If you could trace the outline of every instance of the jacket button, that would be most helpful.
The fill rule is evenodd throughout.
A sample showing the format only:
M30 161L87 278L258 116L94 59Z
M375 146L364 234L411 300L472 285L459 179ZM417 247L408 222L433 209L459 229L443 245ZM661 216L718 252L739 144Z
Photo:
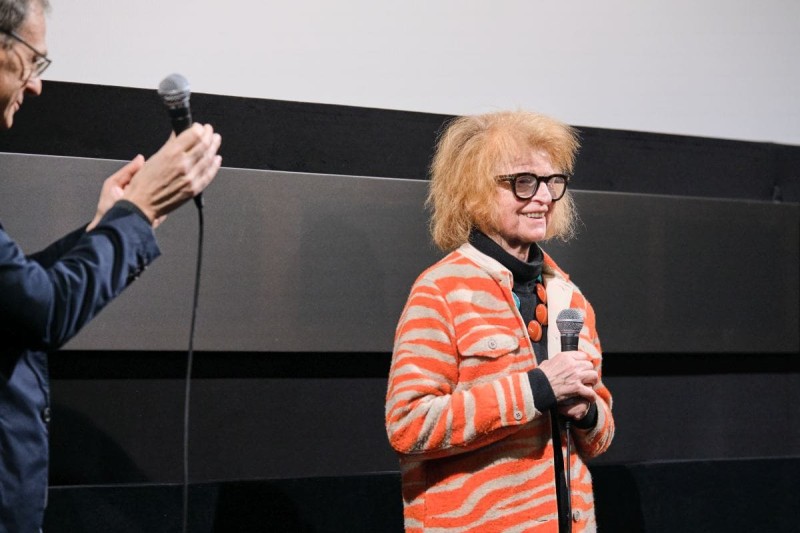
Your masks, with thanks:
M517 410L515 410L513 414L515 420L519 421L522 420L523 416L523 414L521 411Z
M572 514L572 518L574 522L579 522L583 517L583 513L579 510L575 509L577 510L573 510Z
M488 341L488 344L489 348L493 350L497 348L497 342L494 338L490 338Z
M51 411L50 407L45 407L42 411L41 415L43 420L46 424L49 424L51 420Z

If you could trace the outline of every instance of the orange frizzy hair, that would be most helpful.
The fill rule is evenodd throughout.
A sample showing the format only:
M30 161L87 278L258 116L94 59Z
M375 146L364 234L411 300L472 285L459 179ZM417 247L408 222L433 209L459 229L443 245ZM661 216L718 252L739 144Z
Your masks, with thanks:
M470 230L476 227L489 234L496 225L497 215L494 201L496 184L495 176L515 160L533 150L543 150L549 155L552 166L560 173L572 174L579 143L576 129L551 118L537 113L519 110L458 117L449 122L439 139L431 166L431 178L426 204L432 211L430 230L434 243L443 251L453 250L468 240ZM568 189L565 196L553 204L553 213L545 239L557 238L567 240L573 235L576 217L575 205Z

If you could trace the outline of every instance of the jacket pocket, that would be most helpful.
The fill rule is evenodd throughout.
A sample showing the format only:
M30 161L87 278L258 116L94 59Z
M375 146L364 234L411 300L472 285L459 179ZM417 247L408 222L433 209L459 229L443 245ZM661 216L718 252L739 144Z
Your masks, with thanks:
M498 358L504 355L517 351L519 348L519 339L510 329L491 325L479 325L471 328L462 334L457 339L457 346L460 354L464 357L475 357Z

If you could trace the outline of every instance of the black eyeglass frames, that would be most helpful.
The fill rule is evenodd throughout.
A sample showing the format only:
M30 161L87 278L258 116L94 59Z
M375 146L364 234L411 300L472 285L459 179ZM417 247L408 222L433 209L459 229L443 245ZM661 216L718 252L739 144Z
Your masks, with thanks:
M52 62L49 58L31 45L15 32L8 30L0 29L0 33L3 33L11 37L26 47L33 52L35 58L30 66L31 70L29 75L25 79L27 80L39 78L50 65Z
M547 176L541 176L531 173L517 173L508 175L496 176L496 180L510 183L512 190L517 198L521 200L527 200L534 196L538 190L541 183L545 183L553 202L561 199L565 194L570 177L564 174L554 174Z

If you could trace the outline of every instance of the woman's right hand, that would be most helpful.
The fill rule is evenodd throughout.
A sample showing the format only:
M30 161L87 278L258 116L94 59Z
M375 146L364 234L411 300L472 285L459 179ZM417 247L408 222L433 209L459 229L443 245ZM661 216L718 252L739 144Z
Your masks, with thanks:
M590 359L589 355L581 351L559 352L556 356L542 362L539 367L548 379L554 394L558 403L571 398L580 398L592 403L598 399L592 387L598 383L599 376Z

